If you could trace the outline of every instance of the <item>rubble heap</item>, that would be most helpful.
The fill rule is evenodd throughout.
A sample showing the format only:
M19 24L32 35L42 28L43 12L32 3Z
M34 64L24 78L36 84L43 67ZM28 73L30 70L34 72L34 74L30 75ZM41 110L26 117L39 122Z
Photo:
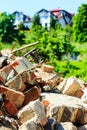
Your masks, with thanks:
M74 76L71 77L66 79L62 77L62 75L54 72L54 68L51 66L44 63L39 64L30 62L25 56L23 57L17 57L12 54L8 51L4 53L3 50L0 55L0 130L5 130L3 129L10 130L82 130L82 129L86 130L87 128L87 84L82 81Z

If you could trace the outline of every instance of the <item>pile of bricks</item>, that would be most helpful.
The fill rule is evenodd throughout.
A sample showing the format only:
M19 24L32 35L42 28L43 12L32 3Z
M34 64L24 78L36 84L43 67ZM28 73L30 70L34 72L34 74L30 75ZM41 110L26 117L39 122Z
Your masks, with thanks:
M43 86L45 86L49 83L47 82L54 77L55 77L56 73L53 72L54 70L52 66L43 64L41 65L36 64L32 64L27 58L23 57L15 57L1 54L0 59L0 93L1 99L0 99L2 103L1 102L0 116L4 116L8 115L12 117L14 117L22 107L30 102L35 100L41 97L40 96L40 95L43 90ZM57 84L57 80L56 83L54 84Z
M8 51L8 55L7 52L5 56L2 52L0 55L0 121L2 116L3 117L13 118L17 120L18 120L17 114L22 108L31 102L36 100L38 99L42 100L42 98L41 93L45 92L60 93L68 95L73 96L80 98L84 95L84 93L83 89L86 88L86 83L81 82L80 80L74 77L66 80L62 78L61 74L58 74L54 72L54 68L51 66L44 63L39 64L33 63L30 62L27 58L23 57L16 57L12 55ZM46 107L47 104L49 104L49 101L45 101L45 103L43 99L42 104ZM17 122L19 126L22 123Z

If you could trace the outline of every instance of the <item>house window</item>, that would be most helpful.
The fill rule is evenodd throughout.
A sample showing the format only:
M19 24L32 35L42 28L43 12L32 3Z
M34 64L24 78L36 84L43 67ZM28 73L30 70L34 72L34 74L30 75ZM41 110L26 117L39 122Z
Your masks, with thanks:
M49 16L44 16L45 19L49 18L47 17Z

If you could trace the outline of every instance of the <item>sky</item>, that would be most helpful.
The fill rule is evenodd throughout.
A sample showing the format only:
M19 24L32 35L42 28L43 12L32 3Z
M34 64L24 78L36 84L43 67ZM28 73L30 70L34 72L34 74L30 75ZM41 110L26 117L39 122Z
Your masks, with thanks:
M80 7L82 3L87 4L87 0L0 0L0 12L6 12L11 14L12 13L16 11L22 12L26 15L30 15L28 16L33 17L34 14L40 10L44 8L44 9L49 10L55 9L58 8L65 10L69 12L74 12L76 14L78 10L78 7Z

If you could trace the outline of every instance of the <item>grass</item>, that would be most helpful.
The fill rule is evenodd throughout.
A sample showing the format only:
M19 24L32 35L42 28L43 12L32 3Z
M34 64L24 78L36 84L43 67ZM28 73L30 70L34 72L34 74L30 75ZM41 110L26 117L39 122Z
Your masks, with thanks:
M0 43L0 50L5 49L10 49L11 50L13 46L14 43ZM14 49L17 48L19 48L21 46L17 43Z

